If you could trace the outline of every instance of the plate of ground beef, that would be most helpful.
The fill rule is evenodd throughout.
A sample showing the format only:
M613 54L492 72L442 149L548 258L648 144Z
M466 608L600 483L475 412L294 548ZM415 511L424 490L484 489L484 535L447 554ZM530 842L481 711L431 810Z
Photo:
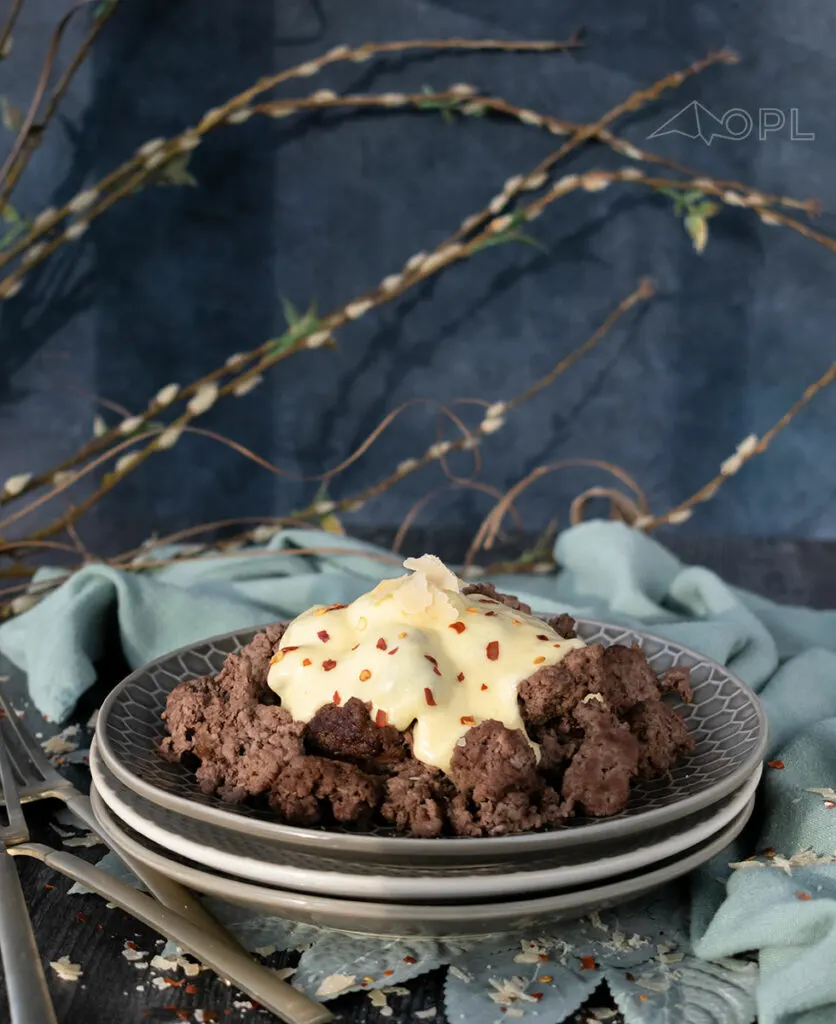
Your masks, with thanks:
M488 584L460 585L452 613L416 573L402 599L391 580L375 599L386 616L369 624L367 643L353 633L365 605L313 608L292 622L215 637L171 653L133 673L111 693L100 711L96 742L103 762L118 781L145 799L185 816L279 844L334 856L434 863L522 856L634 842L643 834L696 814L729 796L751 777L762 757L766 737L765 718L756 695L722 666L670 641L619 626L561 616L541 616ZM422 600L443 627L408 629L392 619L392 596L411 627ZM459 639L471 643L461 656L448 654ZM517 679L509 703L507 679Z

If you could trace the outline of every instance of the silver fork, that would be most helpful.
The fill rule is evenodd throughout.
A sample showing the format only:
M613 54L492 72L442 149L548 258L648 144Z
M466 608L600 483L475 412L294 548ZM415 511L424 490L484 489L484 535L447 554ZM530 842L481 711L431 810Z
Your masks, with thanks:
M89 799L77 789L53 767L5 699L0 693L0 743L2 738L4 716L9 733L17 740L15 746L7 745L9 755L20 780L22 788L21 797L26 802L49 798L59 799L96 834L100 833ZM156 871L132 860L126 860L127 865L159 902L188 918L220 943L225 943L240 951L241 947L185 888Z
M15 864L8 851L11 847L29 840L28 830L23 815L11 766L0 734L0 783L6 808L8 824L0 827L0 950L5 976L11 1019L14 1024L57 1024L32 926Z
M333 1017L324 1005L315 1002L250 957L226 930L208 913L186 889L155 870L130 858L120 848L114 851L157 898L158 903L74 855L30 841L18 798L18 789L9 766L10 788L2 787L10 819L13 813L17 827L11 853L35 858L99 894L175 942L221 976L290 1024L326 1024ZM0 752L6 747L5 737L14 736L15 746L8 745L9 756L22 783L27 802L49 797L59 798L95 832L101 835L89 798L82 794L52 766L4 699L0 694ZM39 1016L13 1018L16 1024L53 1024L55 1017L43 1013ZM11 857L1 854L15 876L24 922L29 920ZM0 889L0 907L5 921L6 897ZM35 950L35 963L40 963Z

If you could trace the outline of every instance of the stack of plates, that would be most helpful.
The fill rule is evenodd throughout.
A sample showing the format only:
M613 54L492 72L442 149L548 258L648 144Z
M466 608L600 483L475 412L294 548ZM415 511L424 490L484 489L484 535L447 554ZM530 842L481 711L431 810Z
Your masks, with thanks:
M742 830L751 813L766 739L765 715L751 690L720 666L676 644L620 627L580 620L577 631L588 643L640 643L657 673L675 665L690 666L695 703L681 708L696 745L695 753L666 777L636 785L627 811L610 819L580 819L559 830L501 837L417 839L400 837L382 828L372 833L286 826L253 808L229 805L200 792L186 767L165 763L155 751L165 732L161 716L168 693L182 680L217 672L228 654L249 641L255 631L230 634L181 649L137 671L115 689L101 709L91 757L93 806L103 831L115 847L197 891L297 921L366 934L454 936L530 929L633 899L696 868L719 852Z

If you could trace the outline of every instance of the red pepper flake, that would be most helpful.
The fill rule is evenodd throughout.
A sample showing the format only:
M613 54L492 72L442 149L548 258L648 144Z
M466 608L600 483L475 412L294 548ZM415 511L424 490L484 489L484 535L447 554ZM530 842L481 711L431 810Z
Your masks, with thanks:
M486 653L488 660L495 661L499 658L499 641L490 641L486 648Z
M332 703L338 707L341 703L341 697L338 691L335 691L332 697Z
M409 964L415 964L417 961L415 957L409 956L403 956L403 962Z
M424 654L425 659L429 661L431 664L436 665L438 664L437 659L433 656L429 654Z
M351 650L353 651L359 648L359 643L355 645L354 645Z
M797 899L803 901L808 901L812 900L812 896L808 893L803 891L795 891L794 894Z
M555 648L560 648L562 644L558 643L554 643L553 646Z
M467 715L469 716L462 716L460 719L460 725L475 725L475 717Z
M184 985L184 980L178 980L165 976L164 975L163 981L170 987L179 988Z
M465 624L461 621L457 621L449 624L449 628L453 629L456 633L460 634L464 632L466 628Z
M363 669L359 674L359 681L364 682L371 678L372 672L367 669Z
M537 992L533 992L529 994L531 998L538 1001L542 999L543 997L543 993Z
M126 941L125 946L128 948L132 950L136 950L137 948L136 944L134 942L130 941Z
M483 692L484 691L488 690L488 685L483 683L480 688Z
M76 920L80 923L86 923L88 919L87 915L79 911L76 915Z
M537 955L540 962L547 962L550 960L549 959L548 955L544 953L541 953Z
M327 659L322 662L322 667L325 672L333 670L336 667L337 663L334 659Z
M550 639L547 635L543 634L539 634L535 637L539 640L543 641L547 641Z
M330 640L330 635L327 630L321 630L317 632L317 636L324 644Z
M535 658L534 657L533 662L535 664L540 664L546 661L545 656L539 656Z
M432 707L437 706L434 697L432 689L428 687L424 687L424 694L427 705Z
M326 608L325 611L328 612L335 610L341 609L347 607L347 604L338 603L334 603Z
M379 650L383 650L383 651L387 650L387 644L384 638L380 637L377 642L376 646Z
M280 648L281 652L285 654L291 652L298 650L298 646L288 646L286 647Z
M184 990L186 994L193 995L197 994L198 990L197 986L193 984L187 984Z
M771 760L772 761L767 762L768 766L775 769L784 769L785 765L781 759Z
M625 976L626 980L631 981L631 982L635 980L635 977L629 972L625 972Z
M399 649L400 648L396 647L391 649L388 653L390 656L395 655L398 651Z
M304 658L301 663L303 667L309 667L312 663L311 659L307 658Z
M54 885L46 883L44 887L46 888L44 889L50 890L54 889Z
M769 847L762 851L763 855L768 858L774 858L776 854L773 847Z
M492 611L489 611L484 613L486 617L496 616L496 612Z
M648 1001L648 996L644 994L639 994L639 1000L645 1002L643 1001Z
M383 975L387 977L393 975L394 971L390 969L388 969L383 972Z
M388 714L383 710L378 710L375 717L375 722L377 726L382 728L388 725Z
M191 1017L191 1011L188 1010L178 1009L174 1011L180 1020L189 1021Z
M581 960L581 970L590 970L597 969L597 965L594 957L590 956L585 956L580 958Z

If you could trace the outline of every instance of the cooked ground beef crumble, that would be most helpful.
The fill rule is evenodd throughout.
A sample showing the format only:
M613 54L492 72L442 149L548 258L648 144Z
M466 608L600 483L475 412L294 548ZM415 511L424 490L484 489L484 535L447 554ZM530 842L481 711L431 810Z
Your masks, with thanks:
M592 645L571 651L561 662L537 670L519 685L520 706L530 738L540 746L540 761L522 733L492 719L471 727L455 751L448 774L413 759L410 732L375 724L365 703L356 698L322 707L308 723L295 722L266 684L271 657L278 649L285 627L280 624L268 627L237 653L229 655L219 675L182 682L168 697L166 713L167 736L160 747L164 757L193 766L201 789L230 802L265 801L282 822L305 826L345 823L362 828L377 822L393 824L399 833L416 837L504 835L560 825L574 815L607 816L623 811L629 800L631 780L663 774L695 747L679 712L662 700L673 691L685 702L692 700L687 670L676 667L658 679L638 647ZM491 584L473 584L465 592L488 596L526 613L531 610L514 597L498 593ZM574 620L564 613L547 621L562 637L575 638Z

